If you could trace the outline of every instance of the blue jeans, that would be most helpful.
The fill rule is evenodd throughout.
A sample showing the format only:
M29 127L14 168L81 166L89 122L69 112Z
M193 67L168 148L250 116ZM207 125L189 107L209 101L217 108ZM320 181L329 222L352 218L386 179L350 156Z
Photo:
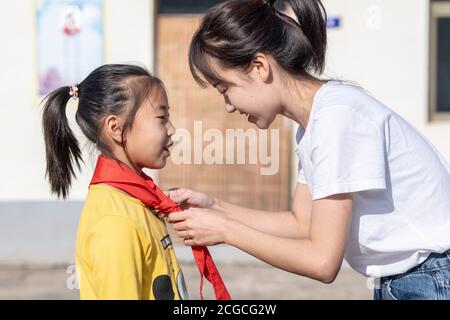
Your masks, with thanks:
M417 266L402 274L385 277L380 278L380 287L374 289L374 300L450 300L450 249L443 253L432 253L424 262Z

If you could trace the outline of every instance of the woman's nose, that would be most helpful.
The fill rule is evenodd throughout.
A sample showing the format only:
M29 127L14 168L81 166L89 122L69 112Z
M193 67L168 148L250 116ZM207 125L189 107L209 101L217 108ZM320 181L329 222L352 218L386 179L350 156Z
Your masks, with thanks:
M236 109L232 104L228 103L226 103L225 106L226 110L228 113L232 113L236 111Z
M227 95L224 96L225 100L225 107L227 112L232 113L235 111L236 111L236 109L231 103Z

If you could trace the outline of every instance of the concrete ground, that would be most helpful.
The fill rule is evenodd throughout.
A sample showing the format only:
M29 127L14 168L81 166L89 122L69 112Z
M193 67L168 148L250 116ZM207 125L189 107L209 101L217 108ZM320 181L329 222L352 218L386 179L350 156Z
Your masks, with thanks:
M265 300L294 299L372 299L372 291L368 289L367 279L348 268L343 268L335 282L329 285L324 284L282 271L262 263L228 263L218 262L217 265L233 299L261 299ZM72 289L74 277L71 267L62 266L58 267L51 267L0 266L0 299L79 299L79 290ZM197 267L192 262L181 262L191 300L199 298L198 290L199 278ZM206 281L204 293L206 299L213 299L212 290Z

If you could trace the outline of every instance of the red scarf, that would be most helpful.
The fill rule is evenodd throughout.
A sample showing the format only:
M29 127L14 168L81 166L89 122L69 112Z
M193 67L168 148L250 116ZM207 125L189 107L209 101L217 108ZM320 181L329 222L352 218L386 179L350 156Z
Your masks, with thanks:
M168 214L173 212L182 211L180 207L162 192L152 179L142 172L141 176L125 165L101 155L100 155L97 162L93 177L89 185L101 183L105 183L121 190L140 200L151 209L156 209L163 213ZM193 246L192 249L195 260L201 274L200 287L200 297L203 301L203 294L202 290L203 284L203 275L213 286L215 294L217 300L232 300L219 273L209 252L207 247Z

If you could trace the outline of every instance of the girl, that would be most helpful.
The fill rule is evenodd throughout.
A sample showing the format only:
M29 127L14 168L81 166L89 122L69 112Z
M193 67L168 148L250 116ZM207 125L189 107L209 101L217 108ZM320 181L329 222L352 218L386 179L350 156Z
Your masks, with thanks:
M81 154L78 142L71 130L66 115L66 104L71 97L79 100L76 120L85 136L97 147L101 154L98 161L79 223L76 246L76 262L81 299L187 299L187 294L182 272L175 256L165 224L154 213L155 209L170 212L170 205L150 178L141 171L145 168L160 169L164 167L172 144L171 138L175 130L169 118L169 110L166 93L162 82L141 67L129 65L104 65L95 70L77 86L59 88L48 95L43 112L43 123L47 163L47 173L53 193L66 198L73 178L75 165L80 169Z
M189 57L192 74L201 85L212 84L224 97L227 111L244 113L250 122L262 129L268 128L278 114L285 116L300 124L297 134L297 152L299 157L298 180L291 212L265 212L243 208L187 189L169 191L170 198L190 208L180 214L169 215L168 219L186 245L230 244L278 268L327 283L334 282L344 258L358 272L380 280L375 292L375 299L450 299L450 170L445 160L426 138L400 116L360 88L337 81L325 81L318 78L324 68L326 48L326 14L320 0L288 0L296 16L295 20L277 10L273 0L229 0L209 10L192 40Z

